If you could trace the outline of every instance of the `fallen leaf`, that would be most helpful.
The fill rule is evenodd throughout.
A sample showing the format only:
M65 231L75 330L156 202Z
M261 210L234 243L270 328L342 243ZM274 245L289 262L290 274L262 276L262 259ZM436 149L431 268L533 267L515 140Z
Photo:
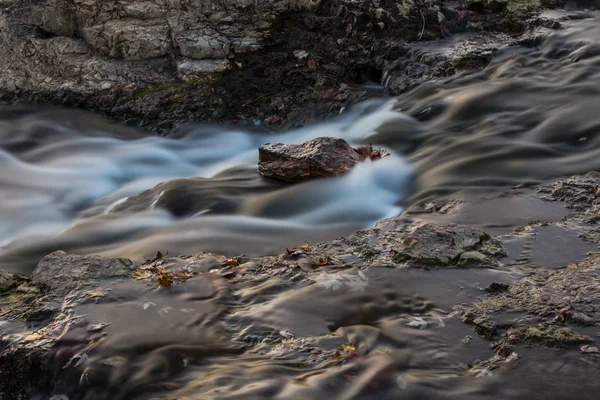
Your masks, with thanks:
M388 152L384 150L375 150L371 144L368 145L359 147L360 148L355 149L356 152L364 158L362 159L372 159L374 160L382 158L389 156Z
M145 279L150 277L154 274L150 271L148 270L141 270L139 269L129 275L133 278L137 280Z
M234 267L240 265L241 261L241 257L234 257L232 258L228 258L221 262L221 265L226 266Z
M166 273L164 274L161 273L159 277L158 276L157 281L161 287L168 287L172 285L173 281L172 277Z
M328 265L329 263L329 257L323 257L319 259L319 264L322 266Z
M301 249L305 251L309 251L310 249L310 244L308 242L304 242L306 243L299 247L301 248Z
M577 269L577 265L575 264L569 264L568 267L570 269Z
M193 275L189 274L191 273L183 272L176 271L172 273L173 276L179 280L180 280L184 281L188 279Z
M93 291L86 291L82 294L89 296L90 297L102 297L104 294L102 288L98 288Z
M352 352L356 350L356 349L353 345L349 345L343 344L341 346L343 351L348 352Z

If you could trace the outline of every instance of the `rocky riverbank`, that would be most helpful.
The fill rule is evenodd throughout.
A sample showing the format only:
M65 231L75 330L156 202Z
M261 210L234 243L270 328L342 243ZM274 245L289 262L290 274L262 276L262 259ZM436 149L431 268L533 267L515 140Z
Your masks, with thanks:
M0 399L49 398L69 398L85 391L89 399L118 395L126 399L153 389L155 398L180 398L195 385L186 380L181 357L201 358L233 353L283 359L293 356L308 367L337 373L379 356L381 349L372 346L363 330L376 321L399 321L402 326L424 332L447 329L448 345L469 346L480 339L489 343L489 350L471 348L466 366L456 373L465 379L485 377L519 364L521 356L544 359L546 352L560 351L578 353L584 358L595 357L600 304L597 212L600 178L594 175L559 180L552 184L529 188L515 188L486 200L510 202L525 196L529 202L556 204L566 214L565 218L531 222L509 232L490 236L479 227L462 223L473 205L458 199L440 199L437 203L417 204L400 217L383 220L374 228L329 242L299 245L276 256L254 258L238 257L230 258L206 253L176 256L161 254L136 266L127 260L53 253L44 258L32 275L1 274L0 319L4 333L0 343ZM162 337L161 322L178 312L188 319L201 317L203 329L229 341L207 344L207 338L186 338L183 343L196 349L196 355L179 351L158 362L156 372L146 371L142 380L132 383L125 378L141 368L132 361L136 350L124 345L129 335L132 345L159 349L180 343L179 333L171 330L172 338ZM391 283L398 279L416 283L417 295L410 295ZM131 327L126 314L154 333L148 337ZM329 333L309 327L324 317ZM429 292L423 282L451 293ZM313 305L322 308L314 315L306 314ZM205 394L216 390L212 383L203 389ZM536 353L530 351L541 346L553 348ZM182 365L164 370L165 362ZM285 291L288 295L277 301L275 295ZM548 253L548 246L558 248L554 255ZM303 314L304 322L291 320ZM453 270L453 279L444 273Z
M375 1L356 1L230 2L198 5L194 2L128 1L103 2L62 0L32 1L3 0L0 4L0 24L4 46L0 50L0 98L4 103L29 102L74 106L98 112L114 120L152 130L167 131L180 123L218 121L286 127L300 125L310 120L338 113L347 106L368 98L402 93L424 81L483 68L498 48L509 44L534 45L546 32L562 28L574 16L567 13L547 14L544 8L564 5L532 0L442 2L436 1L390 3Z

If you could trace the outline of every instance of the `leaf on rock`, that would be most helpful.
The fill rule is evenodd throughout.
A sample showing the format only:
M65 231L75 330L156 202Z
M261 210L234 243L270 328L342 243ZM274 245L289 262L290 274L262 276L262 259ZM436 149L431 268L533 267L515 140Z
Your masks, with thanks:
M304 243L306 244L301 245L300 248L305 251L309 251L310 249L310 244L307 242Z
M182 281L186 281L188 279L192 276L190 273L186 272L174 271L176 272L172 272L172 275L177 279Z
M366 146L362 146L354 150L364 158L362 159L372 159L374 160L383 158L389 156L389 154L387 151L379 149L380 150L375 150L371 144L370 144Z
M150 270L146 270L138 269L131 274L130 275L131 277L137 280L145 279L150 277L154 275L153 274Z
M172 277L164 270L163 271L162 269L161 273L157 279L158 282L161 287L168 287L172 285L173 281ZM165 273L162 273L162 271L166 272Z
M98 288L93 291L85 291L83 294L93 298L105 296L104 295L102 288Z
M241 257L234 257L223 260L220 264L224 266L235 267L239 265L240 265L242 260Z
M343 351L348 352L352 352L356 351L356 350L355 346L351 345L342 344L341 346Z

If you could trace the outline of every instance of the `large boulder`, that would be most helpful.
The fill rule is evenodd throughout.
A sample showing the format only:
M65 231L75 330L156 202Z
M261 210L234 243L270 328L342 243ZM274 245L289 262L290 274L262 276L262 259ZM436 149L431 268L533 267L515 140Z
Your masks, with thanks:
M133 271L133 264L130 260L122 258L106 258L99 256L89 256L71 255L61 251L56 251L44 257L33 272L33 282L36 286L56 292L64 292L80 284L91 280L116 276L123 276Z
M259 172L264 176L290 181L299 181L317 178L342 175L350 171L356 164L364 159L362 155L351 147L345 140L327 137L320 137L299 145L293 144L269 143L262 145L259 149Z

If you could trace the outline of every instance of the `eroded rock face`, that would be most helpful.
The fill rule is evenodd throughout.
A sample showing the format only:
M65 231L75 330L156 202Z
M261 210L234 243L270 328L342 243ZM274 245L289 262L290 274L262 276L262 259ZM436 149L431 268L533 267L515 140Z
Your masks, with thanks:
M314 4L309 0L247 2L243 0L229 0L222 2L196 2L188 0L158 1L119 0L115 1L53 0L31 1L8 0L0 2L0 31L4 43L0 51L0 66L4 70L0 76L0 89L17 90L55 90L64 85L77 87L80 91L86 89L92 92L116 86L173 82L173 71L177 66L195 60L226 60L229 56L259 49L261 40L269 36L271 26L279 14L294 10L310 9Z
M326 137L320 137L298 145L293 144L269 143L262 145L259 149L259 172L265 176L290 181L299 181L317 178L342 175L350 171L358 162L362 161L363 157L348 144L346 140Z
M33 284L40 287L50 289L55 292L62 292L67 291L78 284L94 279L125 275L132 271L133 265L130 260L122 258L106 258L99 256L87 256L71 255L61 251L57 251L46 256L42 259L33 273Z

